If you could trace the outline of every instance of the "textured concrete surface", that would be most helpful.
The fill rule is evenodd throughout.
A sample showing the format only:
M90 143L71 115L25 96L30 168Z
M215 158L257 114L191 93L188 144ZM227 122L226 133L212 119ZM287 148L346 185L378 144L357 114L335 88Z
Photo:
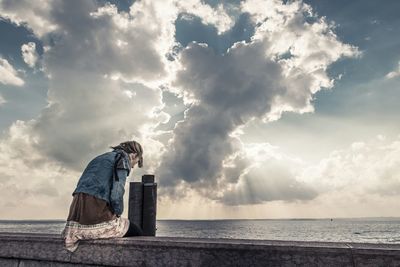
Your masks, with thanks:
M81 242L77 252L71 253L64 249L62 239L57 235L29 234L0 233L0 266L138 266L336 266L370 266L379 267L400 266L400 245L359 244L355 243L294 242L286 241L251 240L215 239L177 238L169 237L138 237L96 240Z
M29 260L9 259L3 260L5 259L0 259L0 266L3 267L57 267L61 266L66 267L88 267L105 266L103 265L88 265L69 263L57 262L45 261Z

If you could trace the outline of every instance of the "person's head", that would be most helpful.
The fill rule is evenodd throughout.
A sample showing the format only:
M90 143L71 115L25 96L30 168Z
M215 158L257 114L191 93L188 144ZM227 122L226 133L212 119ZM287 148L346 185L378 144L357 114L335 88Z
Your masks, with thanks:
M138 155L139 154L134 153L130 153L129 155L128 153L131 165L132 169L138 162L139 164L140 159Z
M116 146L110 148L124 150L129 156L131 162L131 166L134 167L135 164L138 163L139 168L143 168L143 151L142 147L138 142L134 141L126 141L128 142L123 142Z

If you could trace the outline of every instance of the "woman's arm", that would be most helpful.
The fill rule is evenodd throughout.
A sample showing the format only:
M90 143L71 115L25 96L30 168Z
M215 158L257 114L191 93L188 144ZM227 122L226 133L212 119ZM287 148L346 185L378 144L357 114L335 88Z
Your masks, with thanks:
M123 201L123 195L124 197L126 179L128 174L128 170L124 169L119 169L118 168L117 173L119 179L118 180L114 179L113 180L111 188L110 201L110 203L113 213L119 216L122 214L124 208Z

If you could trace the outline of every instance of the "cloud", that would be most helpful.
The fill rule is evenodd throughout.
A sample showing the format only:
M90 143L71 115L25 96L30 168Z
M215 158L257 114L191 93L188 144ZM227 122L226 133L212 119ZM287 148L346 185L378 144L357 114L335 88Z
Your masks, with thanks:
M173 70L167 55L175 45L175 21L179 12L175 2L136 1L130 8L129 13L120 11L113 5L109 4L98 6L96 1L53 1L41 3L2 1L0 6L2 16L19 25L23 25L33 30L34 34L39 37L45 49L42 60L43 71L50 81L47 97L48 104L35 119L25 122L17 122L13 124L8 135L3 136L1 146L3 162L18 158L13 166L1 165L0 170L8 180L2 180L2 191L13 200L12 195L25 197L21 204L13 203L22 210L21 205L25 204L27 209L53 200L48 207L57 216L66 212L54 212L57 203L65 205L70 199L70 194L81 171L92 157L107 150L109 146L127 140L135 139L145 144L145 169L141 172L152 172L157 166L164 149L160 141L165 133L156 131L157 126L168 121L169 116L163 112L162 92L159 86L169 77ZM34 66L33 46L27 43L23 48L26 63ZM22 170L29 174L29 167L34 169L29 178L28 189L21 188L27 176L18 175L15 170ZM4 214L14 215L13 210L8 209ZM213 18L202 12L202 16L208 16L207 22ZM37 199L33 202L34 195L38 195Z
M163 112L162 93L158 85L168 73L166 67L167 60L165 55L173 44L174 36L173 20L167 13L162 11L163 4L154 4L150 1L135 2L131 7L130 13L120 12L112 5L97 6L95 1L60 1L46 2L46 16L56 27L40 28L36 20L29 17L23 18L31 4L27 2L19 5L2 1L2 9L14 7L15 14L9 18L30 28L40 37L45 48L42 62L44 74L48 77L49 87L47 97L48 104L35 119L25 122L15 122L10 129L9 134L2 137L0 150L3 164L17 158L12 165L1 164L0 171L3 175L0 189L5 197L15 202L20 211L46 204L51 215L60 218L64 217L67 209L60 211L60 207L68 205L73 189L81 171L92 157L109 150L109 146L133 139L145 144L145 169L141 172L151 172L158 163L157 159L162 152L162 144L157 140L159 132L153 130L161 123L167 121L169 116ZM18 212L3 207L4 213L11 217ZM31 16L42 16L41 12L35 9ZM23 216L38 217L28 212ZM20 204L16 203L19 197L24 199ZM20 175L18 170L30 175ZM24 183L27 178L30 182Z
M374 140L354 142L348 147L341 150L332 151L330 155L313 164L287 156L278 148L265 144L251 144L244 147L246 154L242 158L253 159L244 170L236 183L224 182L215 192L211 189L214 199L228 205L236 205L259 204L272 201L301 202L307 201L310 205L320 202L328 203L340 200L341 204L348 202L360 203L374 199L379 200L396 198L400 189L400 137L391 140L382 135L378 135Z
M342 57L359 55L358 50L354 47L340 42L333 31L333 27L323 18L316 18L308 5L296 1L285 4L278 1L247 1L242 3L241 10L250 14L256 27L255 33L250 42L237 42L224 54L218 54L205 44L192 43L182 50L177 59L177 72L175 78L171 83L173 90L182 96L188 107L183 121L177 123L165 155L158 170L161 186L170 187L169 193L176 194L172 187L184 184L202 192L213 191L207 196L213 198L214 191L209 188L218 188L226 182L231 184L242 183L242 187L230 193L230 196L245 192L251 194L252 182L262 179L257 171L253 170L250 176L244 174L250 166L248 162L253 159L245 158L241 169L236 169L236 173L226 172L225 162L236 155L244 154L239 135L233 134L248 122L256 118L262 119L267 122L279 119L283 112L292 112L301 113L313 111L312 100L314 94L324 88L331 88L335 82L326 72L329 65ZM314 192L306 186L298 183L289 173L275 171L276 176L285 178L266 180L276 182L282 194L271 197L260 197L252 200L250 195L245 202L255 202L276 199L309 199L315 196ZM274 183L267 183L266 191ZM232 197L226 198L233 204Z
M7 60L0 57L0 83L7 85L21 86L24 85L24 81L19 77L17 72L13 67Z
M183 13L187 13L201 18L203 23L212 25L216 27L219 35L226 31L230 29L233 25L234 21L227 13L224 8L224 4L220 4L213 8L209 5L201 2L202 1L190 1L176 1L180 12ZM187 19L190 19L190 16L187 16Z
M32 122L15 121L8 131L3 134L3 138L0 141L0 171L1 175L0 184L0 192L3 200L0 205L0 212L3 218L19 218L24 215L27 218L40 218L41 216L53 218L61 218L65 216L65 211L59 208L65 201L69 201L71 196L71 192L63 190L63 188L70 188L75 185L78 174L64 168L55 161L50 158L44 157L38 153L35 147L35 139L31 134ZM38 210L43 210L44 207L48 211L43 214L42 212L38 213Z
M43 57L43 65L45 72L49 77L48 105L32 125L32 134L37 137L37 149L48 157L55 159L72 169L79 170L83 168L85 163L96 153L101 153L109 146L125 140L136 139L143 143L150 143L145 157L150 157L152 144L156 146L154 153L159 154L157 142L150 137L157 134L152 129L169 118L162 110L161 91L156 84L166 75L165 60L162 56L167 46L164 42L174 32L164 32L168 27L162 28L165 22L157 16L161 13L149 2L137 2L131 8L130 14L118 11L115 6L109 5L98 7L91 2L80 3L79 11L73 1L64 1L53 7L55 20L59 28L54 34L58 35L58 43L48 49ZM147 168L152 168L151 161L147 161ZM73 20L66 14L73 14Z
M33 30L42 40L45 50L43 57L43 69L49 80L48 105L31 125L32 136L37 137L37 151L74 169L80 169L94 152L99 152L109 145L114 144L122 140L134 138L149 143L150 152L154 143L155 154L159 156L161 144L157 142L158 134L152 130L160 123L168 120L168 115L161 111L163 107L161 91L158 87L169 74L167 54L175 44L174 37L175 30L174 23L179 12L174 1L165 2L137 1L131 7L129 13L119 11L114 5L108 4L98 7L95 1L51 1L40 7L28 2L14 3L2 1L2 15L17 23L25 25ZM193 0L204 9L201 14L209 18L208 13L214 11ZM53 27L43 27L49 24ZM78 3L80 8L76 9Z
M385 77L388 79L392 79L396 78L400 76L400 62L397 64L399 65L397 69L393 71L388 73Z
M1 94L0 95L0 106L6 103L7 102Z
M258 204L266 202L277 201L281 200L286 201L310 200L315 198L318 194L316 190L306 184L298 182L293 176L292 174L282 167L273 163L269 162L261 169L252 170L247 174L237 183L235 187L225 192L220 200L222 203L229 205L243 205Z
M21 47L22 56L24 61L29 67L34 68L35 66L39 56L36 50L36 44L33 42L28 42L27 44L23 44Z
M295 160L281 154L274 148L267 144L252 144L247 146L246 150L247 154L246 157L253 160L239 178L237 183L233 184L225 183L225 188L220 188L220 195L217 199L221 202L228 205L241 205L260 204L265 202L278 201L285 201L289 202L296 201L306 201L311 200L317 197L319 193L312 185L307 183L296 177L299 170L301 170L301 164Z
M5 0L0 0L0 16L9 20L18 25L23 25L29 27L37 36L41 37L48 33L53 31L59 27L55 24L51 15L53 5L55 1L51 1L41 0L35 1L23 0L19 1Z
M345 56L351 57L359 55L357 48L339 41L333 30L334 26L322 18L316 17L308 5L295 1L284 4L278 1L243 1L236 11L250 17L256 30L250 40L236 42L223 54L217 53L206 44L192 43L185 47L178 47L175 38L175 21L182 12L200 17L205 24L215 25L219 33L229 31L235 21L220 5L215 9L198 1L135 1L128 12L120 11L112 4L98 6L98 1L50 1L41 5L25 1L19 2L1 1L1 14L15 23L27 26L39 37L45 48L41 63L49 84L47 98L48 104L34 120L24 122L16 121L0 141L0 173L5 173L0 182L1 193L20 209L35 208L47 203L55 216L63 217L66 211L59 211L60 206L66 205L81 171L91 158L121 141L135 139L145 145L145 169L141 172L156 173L159 180L161 196L181 196L194 191L201 197L229 205L246 205L277 201L298 202L314 200L329 189L329 182L323 183L320 190L314 186L315 177L324 177L318 172L323 166L306 168L311 178L301 172L303 164L279 153L265 144L243 144L240 132L243 126L256 118L268 122L279 119L283 112L313 112L313 95L322 89L334 87L334 80L328 76L327 69L334 62ZM173 94L182 99L187 109L171 131L161 131L159 126L169 121L173 108L167 106L163 94ZM3 205L0 213L12 216L17 212ZM28 64L35 62L31 57Z
M341 150L334 151L326 158L320 161L319 164L305 168L301 175L303 179L313 184L319 189L321 193L346 191L355 192L360 196L374 195L386 196L390 196L398 194L400 187L400 168L398 167L400 163L400 141L398 138L394 140L387 140L379 134L376 139L365 142L354 142L349 148Z

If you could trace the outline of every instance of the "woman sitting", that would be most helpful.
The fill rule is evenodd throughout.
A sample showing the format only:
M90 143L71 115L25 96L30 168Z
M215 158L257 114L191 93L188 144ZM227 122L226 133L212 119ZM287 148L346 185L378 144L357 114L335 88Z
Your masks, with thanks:
M140 144L135 141L122 142L119 146L111 147L113 150L98 156L89 163L82 174L73 193L73 198L65 228L62 233L65 243L66 249L72 252L77 249L79 240L119 237L135 236L142 235L142 230L127 219L121 217L124 208L123 203L124 190L127 177L137 163L140 169L143 165L143 150Z

